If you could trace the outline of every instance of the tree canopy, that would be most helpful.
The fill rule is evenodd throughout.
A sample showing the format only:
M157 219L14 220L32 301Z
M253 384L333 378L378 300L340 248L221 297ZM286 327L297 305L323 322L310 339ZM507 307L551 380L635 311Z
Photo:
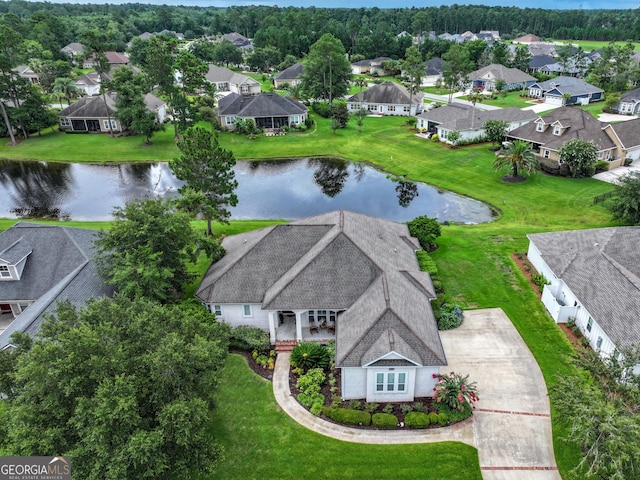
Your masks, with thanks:
M330 34L324 34L316 43L311 46L309 54L303 61L304 68L301 83L306 95L310 98L328 100L330 104L336 98L346 95L349 89L349 83L352 77L350 64L346 58L344 47L338 39Z
M507 167L511 167L513 177L518 177L520 172L524 171L528 174L534 173L540 168L539 163L533 152L529 143L521 140L517 140L510 143L508 147L499 151L493 163L494 170L498 170Z
M573 139L566 142L560 147L559 152L560 162L565 163L569 168L570 173L572 177L581 177L592 176L595 172L595 164L597 160L597 148L592 141L586 141L578 139Z
M607 205L616 220L620 220L629 225L640 225L640 173L636 172L632 172L621 177L615 187L614 194L612 198Z
M12 389L8 400L1 421L5 435L0 441L6 453L18 455L41 455L46 451L73 455L74 477L90 480L135 478L190 479L196 474L211 473L222 456L221 447L212 439L210 413L214 405L213 397L228 348L228 327L220 323L202 306L196 303L164 307L147 299L116 296L92 301L84 308L78 309L67 303L58 304L54 314L43 324L38 338L33 344L22 342L20 351L0 355L2 365L9 369ZM6 383L0 382L0 388L6 388Z

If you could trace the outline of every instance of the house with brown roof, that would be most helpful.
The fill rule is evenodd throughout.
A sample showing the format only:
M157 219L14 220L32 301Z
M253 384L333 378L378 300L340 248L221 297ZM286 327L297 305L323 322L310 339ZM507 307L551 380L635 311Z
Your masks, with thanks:
M527 34L525 35L512 40L512 43L517 44L523 44L527 45L528 44L540 42L542 40L537 35L531 34Z
M218 100L218 108L217 115L221 125L231 130L235 130L235 124L238 119L245 120L252 119L258 128L277 129L305 123L308 113L307 107L301 103L290 98L273 93L263 93L254 96L240 95L236 93L232 93Z
M604 358L617 356L623 349L640 344L640 321L638 317L640 310L640 227L615 227L570 231L565 231L527 235L529 240L528 259L536 269L549 283L543 288L542 301L552 318L558 323L567 323L571 318L592 347Z
M341 369L342 397L346 399L366 398L368 402L412 401L416 397L433 396L434 376L447 363L430 302L436 296L428 273L420 271L415 253L420 248L416 239L410 236L407 225L347 211L336 211L229 237L222 240L227 254L208 269L195 295L221 320L231 325L253 325L269 332L272 343L287 340L307 341L322 338L336 340L336 366Z
M510 132L506 138L513 140L521 140L531 143L534 152L537 156L547 159L559 161L559 150L565 142L575 139L594 143L598 152L598 159L608 161L610 169L622 165L626 156L636 159L640 152L640 121L623 122L612 125L601 122L595 118L587 111L572 107L561 107L535 119L531 122Z
M470 88L480 88L489 91L495 90L497 82L501 80L505 82L505 89L509 91L514 90L523 89L534 83L536 79L530 75L516 68L512 68L506 67L500 64L492 64L470 73L468 77L471 82Z
M129 65L129 59L126 55L113 51L106 51L104 53L110 66L112 67L117 66ZM83 61L83 68L95 68L95 55L91 55Z
M355 112L361 109L366 109L370 114L404 116L412 116L421 112L423 103L424 93L418 92L411 94L406 87L390 81L387 81L373 86L362 92L352 96L347 99L347 108L349 112Z

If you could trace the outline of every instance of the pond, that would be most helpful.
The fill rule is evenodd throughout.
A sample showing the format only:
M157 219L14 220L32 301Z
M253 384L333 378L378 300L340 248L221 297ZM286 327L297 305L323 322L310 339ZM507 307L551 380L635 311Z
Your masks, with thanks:
M298 159L259 161L238 161L235 170L239 185L237 191L238 205L231 209L232 219L297 219L338 209L350 210L395 221L407 221L419 215L425 215L454 223L480 223L492 220L492 211L481 202L448 192L443 192L425 184L405 181L401 178L395 178L366 165L333 158L304 158ZM110 220L113 207L120 206L133 199L159 196L174 197L182 183L175 178L167 163L75 164L0 160L0 217L19 218L40 217L80 220Z

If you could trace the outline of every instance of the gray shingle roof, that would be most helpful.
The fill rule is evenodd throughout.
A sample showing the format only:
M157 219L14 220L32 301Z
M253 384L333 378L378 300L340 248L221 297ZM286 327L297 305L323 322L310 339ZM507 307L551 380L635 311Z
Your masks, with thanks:
M10 265L15 265L31 253L33 249L28 241L22 238L19 238L12 244L3 249L0 253L0 259Z
M232 93L219 100L218 105L218 115L235 115L241 117L250 117L252 118L278 116L286 116L306 113L308 108L301 103L290 98L272 93L263 93L253 96L240 95Z
M629 149L640 145L640 118L635 118L637 119L617 123L610 126L622 143L622 144L625 149Z
M421 92L414 93L412 97L408 90L403 86L390 81L386 81L382 83L371 87L361 93L351 96L347 101L356 102L361 102L383 104L398 105L421 104L425 95Z
M488 75L490 75L492 79L502 79L508 84L535 81L536 79L530 75L516 68L509 68L499 64L491 64L469 74L469 79L472 80L484 79Z
M259 85L259 82L245 75L233 71L227 68L221 67L211 64L210 65L207 73L205 76L206 80L212 83L226 82L234 84L245 84L243 83Z
M424 112L418 115L418 117L440 125L444 128L451 130L462 131L482 128L485 122L489 120L503 120L509 122L531 121L537 118L537 114L528 110L523 110L516 108L510 108L491 110L480 110L469 105L452 103L447 105Z
M640 227L615 227L611 228L556 232L527 235L531 242L537 247L546 263L567 285L619 349L640 343L640 320L638 316L640 309Z
M275 76L275 79L281 81L294 80L300 78L303 72L303 65L300 63L295 63L295 64L287 68Z
M115 106L116 96L113 92L105 95L106 104L101 95L97 96L82 97L64 109L59 114L60 117L75 118L107 118L107 108L110 116L113 116L117 110ZM150 111L154 111L165 102L152 94L145 94L144 100L147 107Z
M545 92L556 89L562 94L568 93L572 96L577 96L602 92L603 90L590 84L579 78L567 76L559 76L543 82L538 82L532 85L540 87Z
M532 56L529 62L529 68L538 68L555 63L556 63L556 59L549 55L536 55Z
M339 314L336 328L338 366L362 366L393 350L420 365L444 365L446 361L430 304L435 295L429 274L419 271L414 251L420 248L416 240L410 237L406 225L345 211L337 211L224 239L227 255L210 267L196 293L197 297L208 303L234 303L261 302L265 310L326 309L345 310Z
M20 280L0 282L0 301L34 301L0 336L0 349L8 344L12 333L16 330L36 335L44 319L42 314L51 313L59 300L68 300L77 305L83 305L88 299L112 294L113 288L104 285L97 273L92 259L94 254L93 243L95 239L96 231L77 228L18 223L0 234L0 249L5 250L16 244L24 244L33 250L27 259Z
M444 62L441 58L438 57L427 60L425 64L425 75L438 75L444 73Z
M627 92L621 95L621 101L631 101L635 100L640 101L640 87L635 89Z
M589 112L573 107L561 107L539 118L547 125L558 124L567 129L560 135L554 135L552 126L547 127L545 131L541 132L536 131L537 120L515 129L508 134L509 138L519 139L542 145L551 150L557 150L568 140L577 139L594 142L599 151L614 148L615 144L603 129L606 125L593 117Z

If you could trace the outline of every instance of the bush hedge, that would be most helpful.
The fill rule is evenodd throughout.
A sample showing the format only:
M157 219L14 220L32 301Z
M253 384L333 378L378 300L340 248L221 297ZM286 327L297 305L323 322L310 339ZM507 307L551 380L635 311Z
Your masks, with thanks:
M429 419L428 414L421 412L411 412L406 415L404 420L407 427L412 428L419 428L417 429L425 428L429 426Z
M391 414L381 413L376 413L372 415L372 422L375 427L382 429L392 429L397 427L398 423L398 419L395 415Z
M450 330L458 327L462 323L463 313L459 305L454 303L444 303L439 309L437 316L436 314L438 327L439 330Z
M435 262L429 254L424 250L417 250L416 255L421 271L427 271L430 275L434 275L438 273L438 270Z
M371 423L371 414L365 411L355 410L340 408L324 407L323 412L327 417L339 423L349 425L356 425L369 426Z
M473 412L473 408L469 405L465 404L462 410L454 410L448 407L444 402L436 403L436 408L441 416L444 414L449 422L454 423L459 422L468 418L472 416Z
M252 326L243 325L232 328L230 335L230 347L248 351L256 350L261 353L268 352L271 346L270 341L269 334L260 328Z

